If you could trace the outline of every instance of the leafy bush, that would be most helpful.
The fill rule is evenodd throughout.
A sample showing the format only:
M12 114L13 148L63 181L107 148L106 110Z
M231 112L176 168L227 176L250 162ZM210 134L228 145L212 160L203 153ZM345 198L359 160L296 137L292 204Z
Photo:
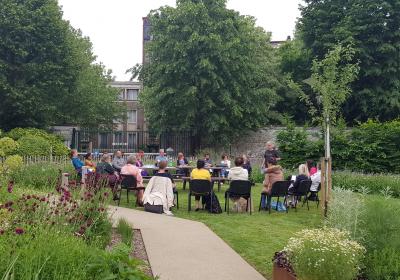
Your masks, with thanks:
M348 170L372 173L400 173L400 120L396 120L383 123L371 120L347 131L343 126L332 130L331 147L332 159L333 168L337 170ZM314 140L310 138L304 129L299 129L289 125L287 129L280 132L277 137L279 148L282 154L282 158L281 163L286 167L291 168L295 167L309 159L317 160L324 155L323 148L323 139L321 134Z
M297 233L294 237L290 238L287 245L284 250L288 255L290 261L294 268L294 270L299 279L316 280L324 279L327 280L351 280L355 279L359 272L359 267L364 254L365 249L356 242L349 239L348 233L340 231L336 229L327 228L322 229L304 230Z
M0 149L3 153L3 155L1 156L11 155L16 151L18 147L18 143L11 138L7 137L5 137L0 139Z
M40 136L27 135L20 138L18 141L19 146L18 153L19 154L23 156L49 156L49 155L51 151L51 146L49 142L44 138Z
M13 156L8 156L2 165L2 169L1 167L3 173L12 173L18 170L20 170L23 165L23 160L21 156L17 155L11 155Z
M367 274L369 280L396 280L400 279L400 255L396 249L388 247L385 247L380 249L369 252L366 257L365 263Z
M32 136L44 138L50 145L52 149L52 154L56 156L63 156L68 154L68 148L63 144L63 140L60 136L52 134L40 129L32 128L16 128L11 130L11 131L7 133L7 136L17 141L18 140L24 137L28 136ZM50 149L48 149L46 154L44 155L49 155Z
M362 192L365 188L371 193L377 194L381 194L389 192L392 196L396 197L400 197L400 175L386 174L364 174L355 172L343 171L337 171L332 173L332 180L334 188L339 187L339 188L348 189L357 192Z

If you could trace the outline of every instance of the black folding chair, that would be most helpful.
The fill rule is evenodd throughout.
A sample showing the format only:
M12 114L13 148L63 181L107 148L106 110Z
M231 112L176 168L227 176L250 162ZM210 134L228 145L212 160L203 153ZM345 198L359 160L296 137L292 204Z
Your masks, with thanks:
M126 189L127 199L127 203L129 203L129 191L138 191L146 189L143 187L137 187L137 181L135 176L131 175L121 175L122 179L120 185L120 192L118 200L118 207L120 204L121 198L123 189ZM135 205L136 207L137 205L137 199Z
M308 198L307 196L310 191L310 189L312 182L311 180L301 180L297 188L291 193L294 197L295 200L294 205L295 211L297 211L297 203L300 198L304 197L303 203L302 205L303 207L306 202L307 206L308 210L309 210Z
M189 184L188 201L188 211L191 211L191 197L194 196L202 196L210 194L211 196L211 210L212 208L212 196L211 194L213 193L212 184L210 181L206 180L190 180Z
M251 187L252 185L250 181L242 180L235 180L230 182L230 186L228 190L226 191L225 196L225 210L229 215L229 202L230 198L238 198L236 199L242 198L246 199L246 211L250 210L250 216L251 214L252 203L251 200Z
M316 201L317 207L318 209L320 200L319 197L319 195L318 195L321 189L321 183L319 183L317 190L318 191L312 191L310 190L308 198L308 201Z
M268 206L269 213L271 213L271 209L272 199L273 197L277 197L276 210L278 210L278 205L280 197L284 197L284 201L283 202L286 208L286 213L288 213L287 199L288 191L291 181L275 181L272 186L270 194L265 193L261 193L261 198L265 196L268 201L268 197L272 198L271 199L271 203ZM261 199L260 200L259 211L261 210Z
M173 193L176 198L176 204L178 210L179 208L179 197L177 189L176 189L172 191L174 192Z

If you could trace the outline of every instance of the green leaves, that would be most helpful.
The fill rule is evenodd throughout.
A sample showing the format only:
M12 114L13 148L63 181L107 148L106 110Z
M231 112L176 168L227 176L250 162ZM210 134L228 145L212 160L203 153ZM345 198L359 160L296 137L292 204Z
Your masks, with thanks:
M144 65L139 78L144 82L144 90L140 97L149 121L153 128L159 131L178 130L193 130L207 144L226 142L250 129L255 129L268 123L271 114L270 107L274 103L278 82L276 76L276 64L269 42L269 36L255 25L254 19L240 15L235 11L226 9L224 1L178 1L177 8L163 7L150 13L151 31L153 39L146 47L151 62Z

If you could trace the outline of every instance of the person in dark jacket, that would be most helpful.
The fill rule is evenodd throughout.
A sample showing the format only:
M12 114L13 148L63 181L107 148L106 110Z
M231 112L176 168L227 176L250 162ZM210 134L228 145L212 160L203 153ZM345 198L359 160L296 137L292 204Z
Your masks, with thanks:
M243 154L242 157L244 162L243 163L242 167L248 171L249 178L251 178L252 171L252 167L250 161L247 156Z
M299 174L296 177L296 178L292 184L289 188L288 192L289 194L293 194L297 190L299 186L301 181L306 180L310 180L308 168L306 164L300 164L298 170L299 170ZM293 196L291 199L292 203L292 204L296 202Z
M183 167L187 167L189 164L188 160L185 158L183 153L181 151L179 154L178 152L178 157L176 166L177 168L181 167L181 169L178 169L177 172L178 175L184 176L188 177L189 175L189 169Z

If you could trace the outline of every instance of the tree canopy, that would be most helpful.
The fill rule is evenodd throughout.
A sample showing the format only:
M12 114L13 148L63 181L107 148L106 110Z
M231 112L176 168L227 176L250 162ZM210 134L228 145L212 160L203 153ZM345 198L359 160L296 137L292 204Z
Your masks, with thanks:
M276 99L276 89L279 83L276 77L276 65L270 41L270 36L263 29L256 27L254 18L240 15L235 11L227 9L224 0L179 0L176 7L162 7L149 14L152 39L146 47L150 63L143 65L140 77L144 83L144 90L141 94L140 98L151 126L158 131L179 130L192 130L203 140L227 142L231 137L237 136L250 129L256 129L266 124L275 114L271 108Z
M358 79L352 85L352 93L344 106L344 115L347 120L352 122L356 120L362 121L371 118L386 120L399 117L400 113L400 0L333 0L329 1L311 0L306 0L304 5L301 9L301 17L298 24L299 37L304 43L306 49L310 49L313 57L320 59L339 42L345 45L351 43L355 51L355 59L360 62L360 71Z
M88 38L83 37L79 30L73 29L68 22L62 19L62 12L56 0L0 0L0 121L0 127L7 130L16 127L46 127L56 124L78 124L84 126L99 126L99 124L112 124L112 119L117 115L119 110L116 103L117 93L107 85L111 78L103 66L95 63L95 57L92 52L92 46Z

